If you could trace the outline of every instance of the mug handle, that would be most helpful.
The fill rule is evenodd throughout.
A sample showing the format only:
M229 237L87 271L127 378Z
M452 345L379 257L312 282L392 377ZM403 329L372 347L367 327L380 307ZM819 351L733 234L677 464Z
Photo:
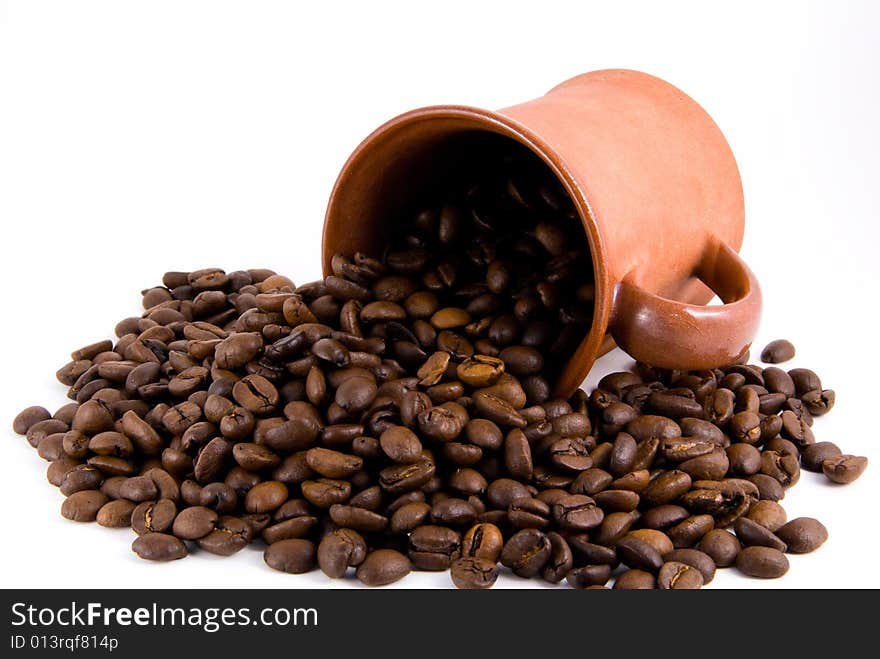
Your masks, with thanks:
M625 280L615 287L610 333L621 348L639 361L661 368L688 370L715 368L733 363L743 355L749 347L758 329L762 303L760 288L754 275L734 249L719 241L713 241L707 249L694 274L720 297L724 305L693 305L665 298L648 292Z

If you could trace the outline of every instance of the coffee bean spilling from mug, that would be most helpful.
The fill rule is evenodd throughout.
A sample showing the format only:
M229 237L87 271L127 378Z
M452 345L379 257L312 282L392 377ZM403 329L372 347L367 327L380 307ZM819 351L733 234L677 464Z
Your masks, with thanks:
M143 291L144 315L119 322L115 338L77 349L57 374L73 401L52 415L42 407L27 407L12 424L49 464L47 478L67 496L60 511L67 519L135 530L134 553L151 561L184 559L193 547L225 557L252 545L264 546L267 566L289 574L321 569L329 578L356 577L369 586L390 584L414 570L448 570L458 588L489 589L502 571L583 587L690 589L711 582L717 568L735 566L748 577L779 577L790 568L784 553L813 552L828 538L824 525L811 518L788 519L779 502L804 469L822 473L834 483L850 483L864 473L867 458L843 454L836 444L814 440L813 419L831 410L835 398L813 371L741 364L690 373L647 367L606 376L589 396L580 389L568 401L550 397L552 380L588 328L593 297L589 253L566 196L553 181L515 174L464 189L404 224L400 240L379 257L336 255L328 278L299 286L270 270L168 272L161 285ZM763 357L777 364L795 352L788 342L774 342Z

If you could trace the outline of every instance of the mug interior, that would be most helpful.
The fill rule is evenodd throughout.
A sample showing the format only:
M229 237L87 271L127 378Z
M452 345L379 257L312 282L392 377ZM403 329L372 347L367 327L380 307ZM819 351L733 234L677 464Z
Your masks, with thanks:
M591 324L554 383L554 394L567 397L580 385L596 358L614 346L605 336L610 311L610 287L601 251L600 239L586 200L556 154L523 128L494 113L468 108L427 108L402 115L377 130L356 149L342 170L330 198L323 234L323 264L325 275L330 273L330 260L334 253L352 254L358 251L373 255L381 254L396 235L400 218L412 217L427 200L442 195L444 188L480 163L487 153L524 147L540 159L571 198L586 233L596 290Z

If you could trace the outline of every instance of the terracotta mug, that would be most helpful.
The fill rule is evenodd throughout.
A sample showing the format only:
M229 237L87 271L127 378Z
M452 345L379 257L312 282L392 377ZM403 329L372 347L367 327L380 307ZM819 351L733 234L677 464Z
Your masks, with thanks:
M748 349L760 323L761 293L754 275L737 254L744 231L744 203L740 177L732 151L716 124L696 102L672 85L648 74L627 70L601 70L577 76L552 89L545 96L495 112L465 106L436 106L413 110L384 123L358 146L343 167L330 197L323 233L323 269L328 274L333 253L379 253L392 235L396 219L440 174L480 146L482 137L513 140L526 146L549 166L570 195L580 216L591 248L596 292L592 326L558 378L556 394L569 395L579 386L597 358L616 343L634 358L660 368L705 369L733 363ZM724 304L707 305L715 291Z

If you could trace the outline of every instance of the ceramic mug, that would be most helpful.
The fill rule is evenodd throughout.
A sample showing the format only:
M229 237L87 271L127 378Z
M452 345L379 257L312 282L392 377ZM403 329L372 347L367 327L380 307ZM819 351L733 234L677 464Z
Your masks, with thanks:
M488 139L513 140L527 147L547 164L570 195L579 214L590 245L596 290L592 326L556 381L556 394L568 395L578 387L598 357L613 346L611 339L634 358L660 368L703 369L734 363L748 348L760 323L761 293L754 275L738 255L744 228L744 203L740 177L732 151L717 125L696 102L671 84L652 76L631 70L603 70L583 74L560 84L542 97L495 112L465 106L435 106L409 111L383 124L358 146L342 168L330 198L323 233L323 269L327 275L333 253L380 253L395 229L393 219L401 215L433 181ZM707 305L715 292L724 304Z

